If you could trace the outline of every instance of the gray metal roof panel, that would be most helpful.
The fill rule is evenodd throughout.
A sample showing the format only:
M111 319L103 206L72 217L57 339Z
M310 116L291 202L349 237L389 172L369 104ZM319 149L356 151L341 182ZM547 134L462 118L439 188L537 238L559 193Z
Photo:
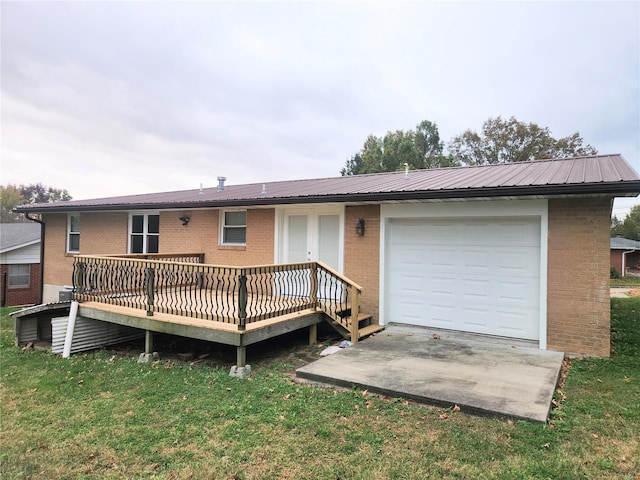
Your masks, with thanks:
M282 181L237 185L226 185L224 191L218 191L217 187L182 191L156 193L22 206L17 211L63 211L101 209L169 208L217 206L290 203L303 203L307 201L363 201L403 199L442 198L463 198L471 194L479 196L517 195L599 193L618 193L629 194L640 193L640 177L620 155L597 156L469 167L457 167L427 170L412 170L406 179L404 171L386 173L316 179ZM263 184L267 193L262 196Z

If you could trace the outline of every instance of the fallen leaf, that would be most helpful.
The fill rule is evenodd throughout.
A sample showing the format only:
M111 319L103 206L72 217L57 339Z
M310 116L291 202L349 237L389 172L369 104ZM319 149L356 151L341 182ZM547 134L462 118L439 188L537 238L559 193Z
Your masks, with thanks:
M444 413L443 413L438 416L439 419L444 420L448 418L448 414Z
M437 340L440 339L440 335L438 334L433 334L433 339Z
M627 384L628 383L631 381L631 378L626 376L625 375L624 380Z
M282 398L286 400L291 398L292 395L289 393L290 394L287 394Z
M453 407L452 411L455 413L456 413L460 412L460 408L457 404Z
M550 444L548 443L546 443L542 445L542 448L548 449L550 446Z

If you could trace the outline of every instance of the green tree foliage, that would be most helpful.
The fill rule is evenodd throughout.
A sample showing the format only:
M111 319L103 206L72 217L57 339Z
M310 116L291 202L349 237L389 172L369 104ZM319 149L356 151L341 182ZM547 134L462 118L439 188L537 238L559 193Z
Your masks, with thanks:
M556 139L552 137L548 128L543 128L534 123L526 123L518 121L515 117L504 119L499 115L484 122L481 133L472 130L468 130L452 138L448 145L449 151L457 161L465 165L481 165L505 163L528 161L551 158L568 158L578 156L597 154L597 150L590 145L584 145L584 141L577 132L567 137Z
M9 184L0 186L0 219L2 223L11 223L27 221L22 215L12 212L17 207L24 204L45 203L70 200L72 199L67 190L49 187L40 183L36 184L20 185L18 186Z
M444 146L440 138L436 123L425 120L418 124L415 130L387 132L382 138L371 135L367 137L361 150L348 159L341 171L342 176L397 171L403 169L406 162L413 169L425 169L458 165L451 156L444 156L443 151Z
M13 223L21 221L22 216L15 213L13 211L16 207L25 203L19 188L13 185L4 186L0 186L0 223Z
M633 240L640 241L640 205L632 207L628 215L623 220L619 220L615 215L612 218L611 237L619 235L625 238Z

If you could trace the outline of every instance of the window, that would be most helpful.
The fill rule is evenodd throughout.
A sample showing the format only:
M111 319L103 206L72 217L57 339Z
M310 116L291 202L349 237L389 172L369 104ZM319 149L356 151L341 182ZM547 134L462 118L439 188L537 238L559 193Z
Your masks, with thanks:
M223 211L221 218L221 236L222 240L220 244L242 245L246 244L246 211Z
M8 266L8 288L28 288L30 285L30 264L13 264Z
M147 214L130 214L129 228L130 234L129 253L159 253L159 214Z
M69 214L67 220L67 253L79 253L80 249L80 214Z

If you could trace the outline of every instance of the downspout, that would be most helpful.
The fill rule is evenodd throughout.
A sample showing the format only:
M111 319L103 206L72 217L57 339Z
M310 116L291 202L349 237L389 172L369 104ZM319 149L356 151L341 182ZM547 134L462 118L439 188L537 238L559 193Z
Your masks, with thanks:
M633 249L635 250L623 251L622 254L622 270L621 274L624 278L626 271L626 254L635 252L637 250Z
M40 249L40 286L39 299L38 303L41 304L43 303L44 273L44 264L45 242L45 223L38 219L29 216L29 212L24 212L25 218L31 221L39 223L41 226Z

